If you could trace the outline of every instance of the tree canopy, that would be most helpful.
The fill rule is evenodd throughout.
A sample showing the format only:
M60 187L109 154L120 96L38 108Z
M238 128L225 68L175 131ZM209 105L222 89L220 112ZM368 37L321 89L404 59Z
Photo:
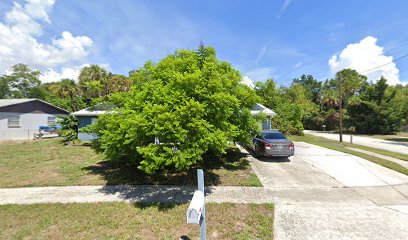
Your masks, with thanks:
M398 132L402 126L407 125L408 121L408 86L396 85L398 86L389 86L386 79L382 77L374 83L367 81L367 77L351 69L344 69L336 73L335 78L322 82L315 79L310 75L303 75L299 78L295 78L289 87L281 86L277 89L276 84L272 79L265 82L258 82L256 85L256 91L264 104L278 113L272 120L272 126L284 132L291 134L301 134L304 128L322 130L324 124L326 130L337 130L339 123L339 107L340 103L339 92L339 82L342 81L342 99L344 123L346 130L359 133L382 134L386 134Z
M164 170L183 170L202 164L203 154L210 152L218 154L224 153L228 141L249 143L251 137L258 129L257 122L249 111L259 100L254 91L241 83L241 74L232 68L230 64L217 59L213 47L200 47L197 51L187 50L179 50L174 54L169 55L156 64L148 62L141 68L132 72L131 78L135 84L130 92L113 94L109 101L117 107L114 111L99 118L97 122L92 129L99 137L96 142L96 149L105 153L109 159L118 160L133 161L140 164L139 168L146 172L151 173ZM158 140L161 144L156 144L154 140Z

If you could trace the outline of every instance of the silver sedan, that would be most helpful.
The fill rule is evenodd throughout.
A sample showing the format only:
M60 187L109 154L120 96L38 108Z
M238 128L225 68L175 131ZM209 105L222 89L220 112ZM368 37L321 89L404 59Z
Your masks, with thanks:
M271 130L263 130L260 134L254 137L252 143L252 150L254 151L256 156L282 157L288 157L294 155L295 147L293 143L289 140L281 133L279 131Z

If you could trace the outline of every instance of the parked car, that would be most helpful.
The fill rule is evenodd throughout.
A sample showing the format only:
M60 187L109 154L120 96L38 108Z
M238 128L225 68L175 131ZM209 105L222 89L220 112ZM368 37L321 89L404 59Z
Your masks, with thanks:
M260 134L254 137L252 141L252 149L255 153L256 156L283 157L288 157L294 155L295 147L293 143L284 136L281 132L274 130L263 130Z

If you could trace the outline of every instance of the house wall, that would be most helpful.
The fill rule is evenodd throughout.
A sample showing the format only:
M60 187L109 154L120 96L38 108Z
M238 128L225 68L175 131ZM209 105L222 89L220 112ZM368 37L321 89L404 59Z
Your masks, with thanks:
M66 114L53 114L45 113L38 111L33 112L35 113L6 112L0 112L0 140L26 140L33 139L34 133L38 133L39 126L48 124L48 117L50 116L57 117L63 115L68 115ZM14 117L16 116L20 116L20 127L16 127L8 128L8 117Z
M78 116L78 127L79 125L78 139L82 141L90 141L96 138L96 136L95 134L81 133L81 128L85 127L92 124L97 118L96 116Z
M77 119L78 117L78 121L79 129L87 126L91 124L92 124L92 117L88 116L78 116Z

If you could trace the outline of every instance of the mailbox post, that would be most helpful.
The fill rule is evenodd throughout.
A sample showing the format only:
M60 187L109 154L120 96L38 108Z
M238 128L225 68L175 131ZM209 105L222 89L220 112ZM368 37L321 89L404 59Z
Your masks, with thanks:
M200 226L200 240L206 240L206 215L205 206L204 183L204 177L203 170L201 169L197 169L198 189L199 190L195 191L193 197L187 210L187 224L199 224Z

